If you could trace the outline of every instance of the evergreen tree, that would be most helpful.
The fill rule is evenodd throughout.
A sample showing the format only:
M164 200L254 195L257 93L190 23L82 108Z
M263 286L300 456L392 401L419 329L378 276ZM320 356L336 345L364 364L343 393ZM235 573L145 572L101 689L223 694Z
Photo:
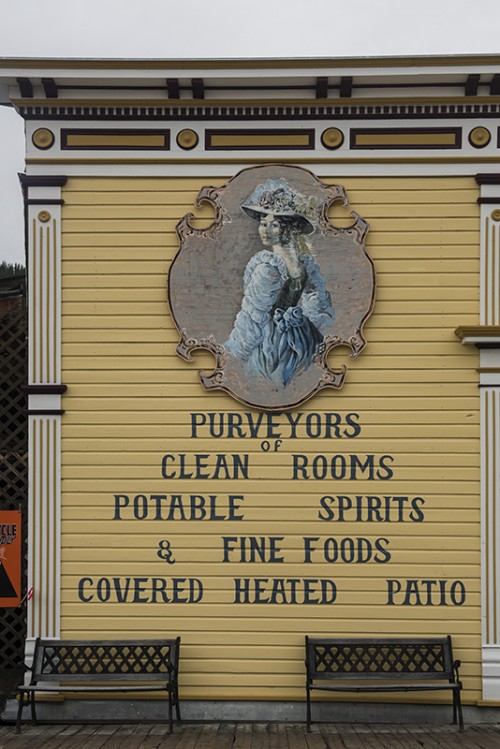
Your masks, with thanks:
M0 264L0 277L5 277L21 275L25 273L25 269L23 265L19 263L9 263L3 260Z

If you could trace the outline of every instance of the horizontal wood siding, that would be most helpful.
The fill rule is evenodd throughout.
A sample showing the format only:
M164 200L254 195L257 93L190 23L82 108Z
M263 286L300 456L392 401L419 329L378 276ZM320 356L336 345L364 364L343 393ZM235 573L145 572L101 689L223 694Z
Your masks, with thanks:
M69 388L63 399L62 458L62 636L92 638L182 636L182 697L197 699L304 699L303 635L415 636L451 634L462 668L467 703L480 699L479 399L477 349L462 346L454 334L455 327L479 323L479 213L475 180L467 178L333 178L327 181L345 185L352 208L370 223L367 246L377 271L376 310L364 329L369 345L358 359L350 361L344 348L332 353L331 362L349 367L344 389L322 393L298 410L304 414L359 414L360 434L354 439L314 437L299 425L296 438L288 438L285 416L277 416L284 439L278 452L261 450L262 438L191 437L190 413L251 411L221 392L206 393L198 382L198 369L211 369L211 356L200 353L191 365L176 357L177 334L169 313L166 286L168 267L178 248L174 225L186 213L195 211L197 227L210 224L211 209L194 210L194 199L203 184L223 184L225 179L70 178L63 193L63 381ZM205 588L202 602L192 604L81 602L77 589L80 578L172 577L201 579ZM228 494L243 495L243 521L135 519L129 511L123 520L114 520L113 495L218 495L222 512L228 512ZM234 604L235 578L329 578L338 586L334 605ZM423 497L424 522L412 522L405 509L400 523L394 508L389 522L368 522L349 513L344 521L324 521L318 516L322 496ZM291 479L293 455L393 456L391 480L313 478ZM187 454L187 467L194 468L194 454L249 454L249 479L162 479L161 460L164 453ZM387 605L389 580L461 580L467 592L464 605ZM222 536L280 536L284 563L223 563ZM327 538L377 540L391 553L388 562L327 562L320 550ZM169 540L176 564L168 564L157 556L161 540ZM319 537L311 563L304 563L303 538ZM347 225L347 211L334 209L332 222ZM426 694L409 699L428 701Z

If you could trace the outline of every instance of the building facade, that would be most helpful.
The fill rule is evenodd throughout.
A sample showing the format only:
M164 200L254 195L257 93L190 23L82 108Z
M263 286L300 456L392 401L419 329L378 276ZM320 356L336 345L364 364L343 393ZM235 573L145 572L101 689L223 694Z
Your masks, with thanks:
M180 693L189 717L298 717L304 710L304 635L451 635L461 669L466 705L485 711L500 704L500 57L463 57L336 60L168 61L0 60L0 97L17 109L26 127L26 171L20 178L26 199L29 307L30 472L28 657L35 638L182 637ZM299 378L302 384L313 371L318 378L298 392L286 380L266 386L262 372L229 364L231 326L252 282L249 263L262 249L254 216L268 200L267 215L292 215L302 221L303 251L319 265L337 322L346 308L359 319L353 335L332 325L321 334L321 368L312 354ZM45 706L73 715L91 708L68 700ZM273 191L280 179L294 194L278 208ZM429 697L396 697L383 702L429 703ZM348 240L361 260L347 265ZM152 716L156 705L145 701L139 709ZM321 714L333 716L337 707L326 704Z

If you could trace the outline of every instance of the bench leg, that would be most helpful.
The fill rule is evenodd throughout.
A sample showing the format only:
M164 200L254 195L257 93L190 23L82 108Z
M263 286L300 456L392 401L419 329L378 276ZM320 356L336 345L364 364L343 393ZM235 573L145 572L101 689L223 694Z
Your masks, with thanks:
M182 721L180 710L180 706L179 699L177 684L175 686L173 698L176 712L176 718L178 723L181 723Z
M24 701L25 694L24 691L20 690L19 703L16 720L16 734L19 734L21 732L21 728L22 714L25 702Z
M456 723L457 712L458 714L459 726L459 730L462 732L464 729L464 725L462 708L460 690L453 690L454 705L453 712L453 723L457 724Z
M306 728L307 732L311 732L311 713L310 690L308 686L309 685L306 685L306 699L307 703L306 712L306 721L307 725Z
M31 721L33 726L37 725L36 709L35 698L35 692L31 692L29 696L30 696L31 714Z
M169 689L168 694L168 714L169 728L169 732L172 733L173 731L173 719L172 704L173 700L172 691L173 690Z
M16 732L18 735L21 731L21 727L22 715L25 705L30 705L31 709L31 717L32 725L37 725L36 711L35 702L35 692L29 692L27 693L20 689L20 694L19 705L16 720Z

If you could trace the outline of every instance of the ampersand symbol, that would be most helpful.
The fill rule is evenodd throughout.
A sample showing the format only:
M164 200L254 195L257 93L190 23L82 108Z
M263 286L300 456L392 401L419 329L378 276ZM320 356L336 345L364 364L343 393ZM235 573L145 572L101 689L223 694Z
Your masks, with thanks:
M168 540L164 539L159 542L159 548L157 552L158 557L165 561L169 564L174 564L176 559L173 559L173 553L171 549L171 545Z

